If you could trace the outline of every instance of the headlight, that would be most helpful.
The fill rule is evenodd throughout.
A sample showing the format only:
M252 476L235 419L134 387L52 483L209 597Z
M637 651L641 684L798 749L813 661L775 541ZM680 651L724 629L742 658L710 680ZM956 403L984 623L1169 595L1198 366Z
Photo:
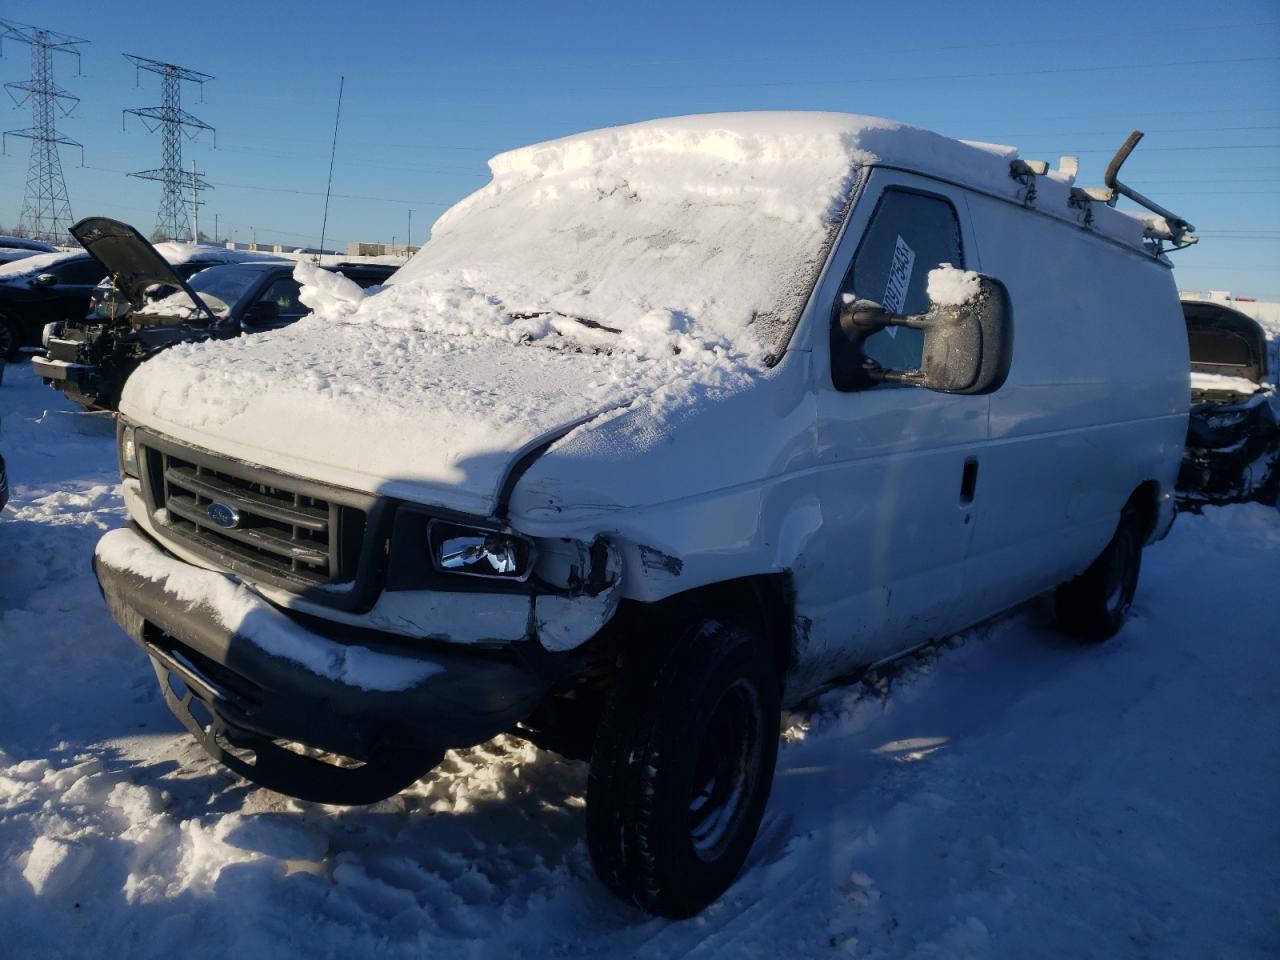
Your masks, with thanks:
M139 470L135 440L135 427L124 423L122 419L119 423L119 439L118 446L120 471L124 476L139 477Z
M507 580L524 581L530 575L535 557L532 542L515 534L460 525L432 519L427 525L428 541L432 562L437 570L448 573Z
M41 342L44 349L49 349L51 338L62 336L65 330L66 325L64 321L53 321L55 322L46 323L42 329Z

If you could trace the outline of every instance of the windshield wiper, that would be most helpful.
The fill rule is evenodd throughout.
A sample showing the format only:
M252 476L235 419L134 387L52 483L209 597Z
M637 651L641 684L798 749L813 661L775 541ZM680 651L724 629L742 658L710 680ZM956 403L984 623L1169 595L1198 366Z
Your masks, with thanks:
M622 331L618 328L611 327L589 318L566 314L559 311L548 310L540 311L513 312L508 315L513 319L533 319L546 316L556 316L575 321L585 327L619 335Z

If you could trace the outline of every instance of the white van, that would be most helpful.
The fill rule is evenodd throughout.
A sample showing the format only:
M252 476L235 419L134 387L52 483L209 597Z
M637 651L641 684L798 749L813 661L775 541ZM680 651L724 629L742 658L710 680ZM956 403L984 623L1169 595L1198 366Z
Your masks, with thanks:
M1163 244L1185 238L1185 222L1129 215L1009 148L961 142L888 121L838 114L747 113L670 119L608 129L512 151L492 159L493 181L439 218L429 243L382 290L371 293L303 264L297 269L314 316L256 338L174 346L134 373L120 402L119 455L131 525L101 538L94 563L112 614L150 656L169 704L207 751L247 778L302 798L347 804L374 801L413 783L448 750L510 730L590 762L586 827L593 861L608 887L660 915L690 915L728 888L752 844L770 788L783 704L1052 589L1064 628L1096 641L1119 630L1134 594L1142 547L1167 533L1187 420L1187 336Z

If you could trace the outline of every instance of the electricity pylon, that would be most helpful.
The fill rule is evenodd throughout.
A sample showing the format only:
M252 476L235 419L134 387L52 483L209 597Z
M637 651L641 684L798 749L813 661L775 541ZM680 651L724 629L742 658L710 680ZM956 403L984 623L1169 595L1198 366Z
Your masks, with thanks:
M55 117L59 111L66 117L80 100L55 82L53 74L53 53L66 52L75 55L79 67L78 45L90 42L68 35L0 18L0 45L8 39L29 45L31 56L30 80L4 84L17 106L31 102L34 123L28 128L3 133L3 149L7 154L7 137L12 136L31 140L31 150L19 230L34 238L57 243L66 243L73 219L58 149L59 144L80 148L83 164L83 145L74 140L58 136Z
M193 235L187 213L187 202L191 204L193 210L202 202L197 198L200 190L213 189L198 172L190 171L184 172L182 166L182 140L184 135L193 140L206 130L211 132L215 129L181 108L181 84L184 80L202 85L215 77L184 67L134 55L125 55L139 71L156 72L162 79L162 102L161 106L124 110L124 116L132 114L142 119L149 132L163 131L163 164L161 168L131 173L133 177L162 182L163 189L155 230L157 237L172 239L198 239Z

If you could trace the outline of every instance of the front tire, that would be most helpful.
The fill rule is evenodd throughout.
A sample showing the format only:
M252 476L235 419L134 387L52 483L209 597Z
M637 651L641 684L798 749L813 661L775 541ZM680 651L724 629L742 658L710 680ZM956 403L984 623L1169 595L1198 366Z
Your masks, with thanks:
M23 342L21 326L15 321L0 318L0 361L9 361L16 360L19 355L19 349Z
M675 918L691 916L720 896L735 880L755 838L771 786L778 745L780 715L779 684L770 644L746 627L708 615L675 632L681 637L653 667L654 648L640 649L625 660L602 717L593 751L588 780L586 821L588 846L598 876L614 893L657 915Z
M1138 510L1130 505L1123 511L1116 532L1108 545L1083 574L1057 588L1054 599L1055 615L1060 625L1070 633L1086 641L1100 643L1115 635L1127 619L1138 581L1143 545L1143 524Z

